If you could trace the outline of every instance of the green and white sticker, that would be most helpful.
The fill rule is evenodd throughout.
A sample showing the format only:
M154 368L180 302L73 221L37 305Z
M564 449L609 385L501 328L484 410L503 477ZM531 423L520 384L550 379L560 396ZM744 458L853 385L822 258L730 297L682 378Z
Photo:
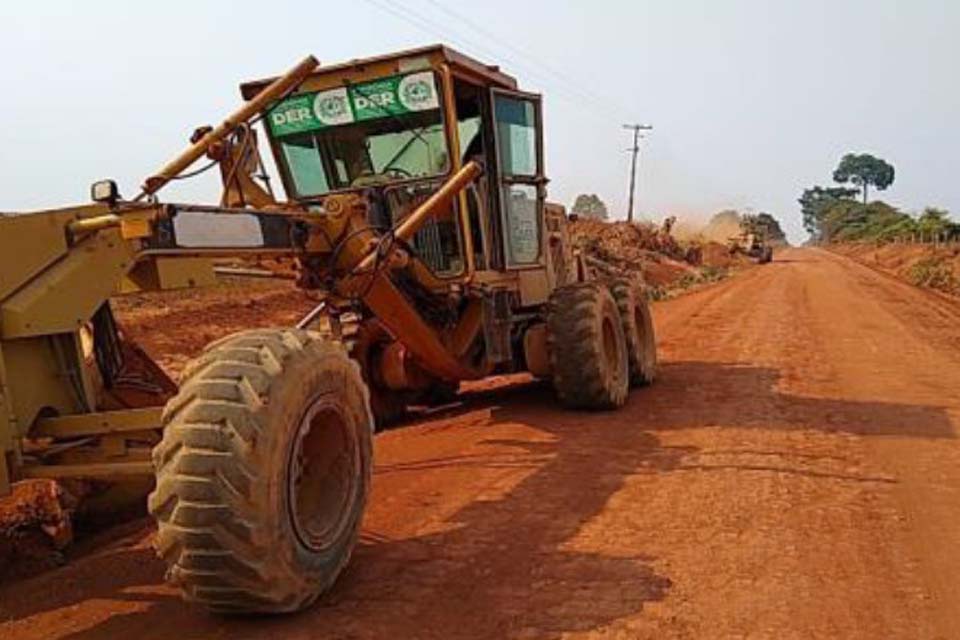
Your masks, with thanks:
M282 101L267 113L271 132L276 137L408 113L439 108L439 100L433 73L429 71L400 75L315 93L295 95Z

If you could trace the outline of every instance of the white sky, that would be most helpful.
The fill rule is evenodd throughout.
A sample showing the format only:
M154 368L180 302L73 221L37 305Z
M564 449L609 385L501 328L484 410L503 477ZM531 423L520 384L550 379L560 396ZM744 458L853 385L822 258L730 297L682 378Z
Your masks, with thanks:
M956 176L960 146L960 2L950 0L640 1L593 0L589 2L409 0L223 2L37 1L0 3L0 76L5 84L0 106L0 211L18 211L86 201L90 181L107 176L117 179L124 194L133 195L139 182L182 148L195 125L217 122L239 103L239 82L281 72L309 52L328 63L436 42L447 43L518 76L523 88L544 93L550 198L569 205L578 192L598 192L618 218L625 215L629 136L623 122L650 122L656 128L643 143L638 200L642 214L658 220L669 214L702 218L727 207L763 209L779 217L795 242L804 238L796 199L805 186L827 183L838 158L847 151L876 153L896 165L897 180L881 197L912 212L933 204L960 213L960 180ZM219 192L213 179L162 192L165 199L215 200Z

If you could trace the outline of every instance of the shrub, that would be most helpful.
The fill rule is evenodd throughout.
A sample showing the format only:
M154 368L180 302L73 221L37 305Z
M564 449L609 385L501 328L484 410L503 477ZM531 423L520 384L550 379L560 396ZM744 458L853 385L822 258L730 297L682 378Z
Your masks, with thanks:
M954 274L950 264L937 257L929 257L918 262L907 269L906 277L913 285L949 292L955 292L960 291L960 282Z

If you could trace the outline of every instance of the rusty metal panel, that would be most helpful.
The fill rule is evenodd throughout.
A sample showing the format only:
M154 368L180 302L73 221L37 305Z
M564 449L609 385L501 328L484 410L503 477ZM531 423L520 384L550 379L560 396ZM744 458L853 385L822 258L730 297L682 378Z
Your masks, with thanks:
M532 306L542 304L546 302L550 293L550 284L546 269L541 269L518 270L520 299L522 306Z

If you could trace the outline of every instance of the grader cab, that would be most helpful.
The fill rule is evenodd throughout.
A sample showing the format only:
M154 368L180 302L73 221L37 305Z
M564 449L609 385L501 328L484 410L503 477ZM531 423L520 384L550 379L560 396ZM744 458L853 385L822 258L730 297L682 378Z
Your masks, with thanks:
M570 248L563 208L546 202L541 97L519 91L513 77L440 45L411 51L322 68L310 57L279 78L242 84L243 106L218 126L197 129L187 150L145 181L139 196L126 200L111 180L93 185L93 205L0 218L0 494L25 477L85 483L99 492L139 482L153 484L148 508L159 523L155 546L186 598L218 611L294 611L309 604L332 585L355 544L370 485L373 425L390 423L406 406L451 396L460 381L522 370L551 380L562 405L580 409L614 409L625 403L629 386L652 383L656 365L653 326L644 292L634 281L603 279ZM183 371L177 387L138 347L126 341L110 310L110 297L126 291L201 285L212 281L211 259L294 260L298 286L312 290L321 301L297 326L245 331L215 341ZM206 154L224 182L220 203L210 205L164 203L155 194ZM261 121L286 197L280 200L264 173L256 125Z

